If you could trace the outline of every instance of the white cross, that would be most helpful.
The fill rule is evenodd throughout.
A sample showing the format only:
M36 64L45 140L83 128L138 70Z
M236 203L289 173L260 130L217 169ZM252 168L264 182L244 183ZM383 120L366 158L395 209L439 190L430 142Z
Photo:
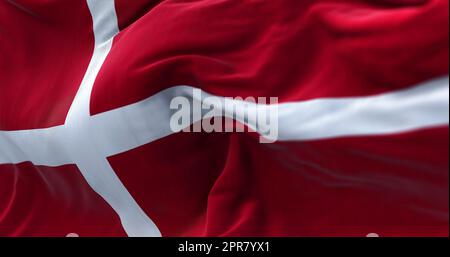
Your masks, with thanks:
M113 0L87 0L94 24L95 46L94 53L76 96L70 108L64 125L43 129L12 131L0 131L0 164L9 163L15 164L28 161L36 165L53 166L76 164L89 185L116 211L128 236L161 236L157 227L136 202L117 176L107 160L108 157L133 149L172 134L169 123L171 112L169 108L172 97L182 95L193 99L191 86L178 86L172 87L142 101L117 109L91 116L89 111L90 97L95 79L103 63L111 48L114 35L118 33L117 20ZM386 134L444 125L449 124L449 96L448 77L442 77L408 89L376 96L329 99L321 99L277 105L279 116L279 140L308 140L349 136ZM233 110L242 106L243 102L235 101L233 109L224 111L226 116L235 114ZM249 124L241 117L234 118L255 128L257 124ZM257 108L274 108L274 106L257 105Z

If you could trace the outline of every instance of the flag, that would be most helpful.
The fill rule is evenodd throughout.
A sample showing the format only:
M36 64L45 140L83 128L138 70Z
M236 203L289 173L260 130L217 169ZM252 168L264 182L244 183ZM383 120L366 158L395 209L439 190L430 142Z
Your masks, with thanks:
M225 0L181 1L127 0L47 1L8 0L0 2L0 236L358 236L449 236L449 97L448 67L449 61L449 3L445 0L314 1L310 0ZM252 129L243 132L177 132L170 129L171 101L181 95L195 103L195 89L202 93L220 98L277 97L277 104L257 104L257 108L278 108L278 134L274 143L260 143L258 129L250 120L241 122Z

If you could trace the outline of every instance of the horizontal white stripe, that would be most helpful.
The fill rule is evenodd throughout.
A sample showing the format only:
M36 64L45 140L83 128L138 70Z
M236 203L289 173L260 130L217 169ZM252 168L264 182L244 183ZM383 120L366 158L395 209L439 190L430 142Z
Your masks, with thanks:
M310 140L352 136L379 135L403 132L448 124L449 120L449 77L445 77L429 81L409 89L373 96L363 97L320 99L303 102L282 104L279 107L279 140Z
M64 126L59 126L46 129L27 130L17 131L0 131L0 164L9 163L15 164L30 161L37 165L56 166L60 166L71 162L65 146L60 143L64 141Z
M278 140L282 141L295 140L312 140L347 136L378 135L395 133L412 130L445 125L449 123L449 84L448 76L424 83L409 89L374 96L343 98L331 98L280 104L276 106L264 105L257 105L256 110L272 108L278 108L279 122L279 131ZM163 91L143 101L118 109L92 116L92 131L98 140L102 142L99 146L104 154L108 156L123 152L172 134L169 124L171 113L169 109L170 101L177 96L184 96L192 101L194 88L187 86L176 86ZM243 108L244 102L234 101L234 108ZM223 112L231 117L234 111L226 108ZM202 97L208 97L213 95L203 92ZM256 123L248 124L251 128L256 129ZM244 122L243 117L236 117L240 122Z
M346 136L379 135L395 133L437 126L449 125L449 81L448 76L427 82L408 89L373 96L344 98L331 98L278 104L279 120L279 140L283 141L294 140L308 140L332 138ZM193 87L185 86L176 86L160 92L155 95L137 103L96 115L91 117L88 125L79 127L80 130L88 130L99 152L106 156L111 156L140 146L172 134L169 124L171 113L169 106L171 100L177 96L184 96L192 100ZM70 140L78 140L71 130L64 131L63 126L46 129L16 131L0 131L0 163L17 163L30 160L37 165L59 166L73 161L64 146ZM257 109L264 108L276 108L269 105L258 105ZM241 106L246 103L235 101L235 106ZM212 96L203 91L203 97ZM254 129L257 124L247 124ZM223 110L229 115L233 111ZM82 131L77 134L87 134ZM245 121L238 117L241 122Z

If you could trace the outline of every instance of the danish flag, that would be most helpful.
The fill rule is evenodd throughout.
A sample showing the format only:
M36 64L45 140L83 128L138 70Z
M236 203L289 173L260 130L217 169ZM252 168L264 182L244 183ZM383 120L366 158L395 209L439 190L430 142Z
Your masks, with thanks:
M449 82L448 78L449 2L445 0L310 1L306 0L214 0L190 1L168 0L66 0L2 0L0 4L0 236L363 236L375 234L382 236L449 236ZM194 101L193 88L217 97L277 97L279 136L273 144L260 144L254 132L239 133L173 132L169 126L171 98L183 95Z

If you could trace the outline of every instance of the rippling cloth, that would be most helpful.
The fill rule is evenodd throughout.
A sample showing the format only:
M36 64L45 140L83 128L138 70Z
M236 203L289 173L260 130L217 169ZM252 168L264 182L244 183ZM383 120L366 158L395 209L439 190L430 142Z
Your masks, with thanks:
M365 236L370 233L386 236L449 236L449 133L448 126L449 2L445 0L346 0L342 1L292 0L133 0L1 0L0 5L0 236L65 236L72 233L84 236ZM260 144L256 133L167 133L170 97L180 92L178 86L196 87L216 96L277 97L287 111L280 125L280 140L272 144Z

